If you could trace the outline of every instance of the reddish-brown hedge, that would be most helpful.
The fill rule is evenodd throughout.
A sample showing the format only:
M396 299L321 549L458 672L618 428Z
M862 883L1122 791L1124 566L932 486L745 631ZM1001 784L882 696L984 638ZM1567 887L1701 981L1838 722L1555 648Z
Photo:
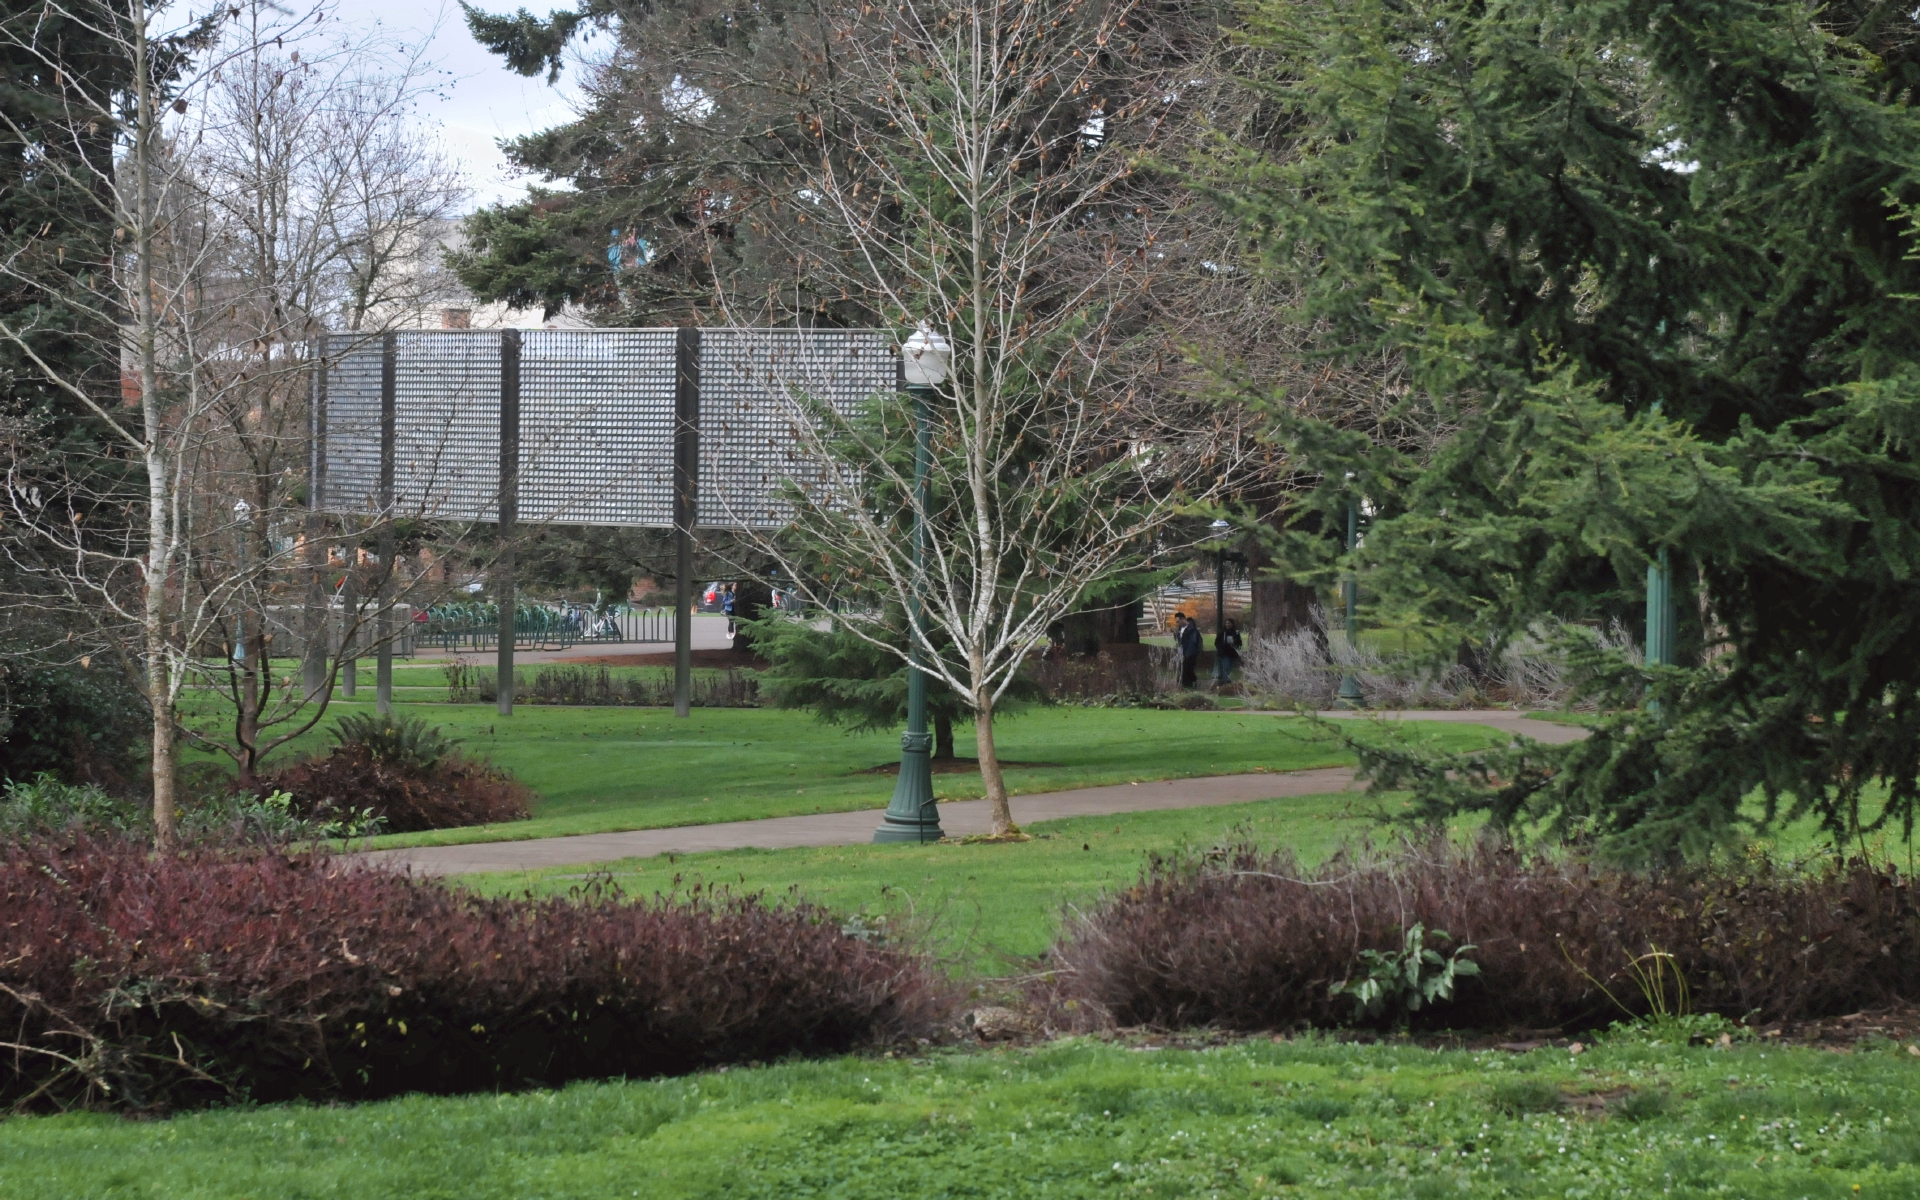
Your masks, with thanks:
M88 1104L151 1110L234 1098L363 1098L409 1091L450 1092L686 1071L709 1064L830 1051L931 1032L945 1015L946 989L920 956L846 935L822 910L719 896L672 902L486 900L344 860L270 853L154 855L137 844L73 839L37 841L0 850L0 1027L7 1031L0 1104L36 1108Z
M1647 1008L1628 963L1654 949L1670 954L1691 988L1693 1010L1769 1020L1829 1015L1920 996L1920 913L1910 881L1858 862L1809 877L1760 866L1645 874L1524 856L1492 846L1465 852L1442 846L1388 858L1340 857L1310 872L1288 855L1243 846L1194 859L1154 861L1135 886L1071 921L1053 952L1053 998L1069 1021L1174 1027L1212 1025L1246 1030L1341 1024L1351 1017L1350 1001L1329 997L1329 987L1358 970L1360 949L1398 950L1406 927L1418 921L1473 944L1483 975L1466 983L1456 1001L1421 1013L1424 1025L1492 1029L1594 1026Z
M274 775L269 787L289 793L299 814L327 821L364 810L385 819L385 832L411 832L528 819L529 789L490 764L448 753L428 769L417 769L376 759L364 745L338 745L327 755L295 763Z

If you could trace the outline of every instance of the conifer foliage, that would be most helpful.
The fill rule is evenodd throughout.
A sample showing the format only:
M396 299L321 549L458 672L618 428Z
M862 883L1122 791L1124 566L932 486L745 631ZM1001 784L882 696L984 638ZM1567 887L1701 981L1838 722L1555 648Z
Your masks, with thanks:
M1909 108L1920 73L1920 22L1894 6L1785 0L1529 0L1495 7L1459 0L1345 4L1266 2L1252 10L1250 37L1270 57L1253 83L1288 108L1297 137L1290 157L1231 158L1220 197L1265 247L1269 268L1308 279L1313 313L1349 353L1403 355L1412 384L1403 407L1442 435L1418 457L1294 417L1278 397L1259 398L1274 437L1315 458L1323 513L1361 496L1373 516L1357 561L1383 602L1448 634L1501 642L1547 616L1583 616L1580 598L1609 587L1636 597L1652 556L1670 556L1687 662L1648 671L1591 658L1597 699L1625 710L1582 745L1435 764L1402 754L1374 760L1380 782L1416 785L1432 814L1484 807L1503 819L1550 818L1642 854L1702 846L1741 829L1743 797L1762 789L1767 813L1815 810L1837 839L1913 821L1920 753L1920 655L1910 583L1920 565L1920 385L1914 207L1920 200L1920 118ZM1302 536L1284 547L1296 567L1329 566L1332 551ZM1861 804L1872 780L1889 784L1888 804Z

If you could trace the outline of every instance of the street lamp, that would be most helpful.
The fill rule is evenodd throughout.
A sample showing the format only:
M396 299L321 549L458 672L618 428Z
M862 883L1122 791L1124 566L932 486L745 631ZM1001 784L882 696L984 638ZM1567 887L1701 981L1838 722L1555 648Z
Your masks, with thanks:
M1358 660L1357 637L1357 578L1350 570L1341 584L1344 608L1344 628L1348 657L1345 671L1337 692L1337 700L1341 707L1356 708L1364 706L1365 699L1354 669ZM1346 547L1349 556L1357 547L1359 536L1359 503L1357 495L1350 493L1348 501ZM1355 477L1350 472L1347 477L1350 486Z
M235 502L233 509L235 524L236 576L245 580L247 572L247 525L251 517L252 507L246 499L242 498ZM245 640L245 610L244 605L239 608L235 623L235 646L232 658L243 663L246 657Z
M912 405L915 438L914 509L911 587L907 600L909 651L907 731L902 735L902 755L895 792L872 840L876 843L937 841L943 836L931 783L930 760L932 738L927 729L927 678L923 666L922 639L915 636L922 622L922 583L926 545L925 519L929 501L930 446L929 409L937 389L947 378L952 348L945 338L923 321L902 346L902 378Z
M1219 543L1216 550L1216 608L1215 669L1217 682L1222 680L1220 673L1220 655L1223 643L1225 615L1224 570L1227 554L1225 539L1231 528L1231 523L1224 519L1217 519L1210 523L1209 530L1214 539Z

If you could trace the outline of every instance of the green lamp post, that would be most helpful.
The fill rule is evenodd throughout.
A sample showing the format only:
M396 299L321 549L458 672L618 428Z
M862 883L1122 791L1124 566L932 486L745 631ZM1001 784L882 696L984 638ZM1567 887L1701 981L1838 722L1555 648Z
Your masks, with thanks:
M1647 667L1674 664L1677 614L1672 588L1672 575L1668 547L1659 547L1654 562L1649 564L1647 571L1644 661ZM1656 416L1662 412L1663 401L1655 400L1651 410ZM1656 716L1659 711L1659 702L1649 699L1649 708ZM1664 335L1667 323L1662 319L1658 331Z
M1344 632L1348 655L1348 662L1337 692L1337 701L1342 708L1359 708L1364 706L1365 698L1354 668L1358 660L1357 577L1350 573L1343 579L1341 587L1344 611ZM1346 549L1350 555L1357 547L1359 536L1359 504L1357 496L1350 496L1347 509Z
M922 583L926 542L925 531L930 465L929 408L938 386L947 379L951 348L946 339L923 322L902 346L902 374L913 409L915 437L915 496L911 589L907 601L909 623L908 726L902 737L902 755L896 789L873 839L875 843L939 841L943 835L931 784L930 755L933 739L927 728L927 681L920 638L914 635L922 627Z
M1674 664L1677 615L1672 589L1672 575L1668 548L1660 547L1654 562L1649 564L1647 573L1644 663L1649 667ZM1650 696L1647 701L1648 711L1657 719L1660 715L1660 702Z

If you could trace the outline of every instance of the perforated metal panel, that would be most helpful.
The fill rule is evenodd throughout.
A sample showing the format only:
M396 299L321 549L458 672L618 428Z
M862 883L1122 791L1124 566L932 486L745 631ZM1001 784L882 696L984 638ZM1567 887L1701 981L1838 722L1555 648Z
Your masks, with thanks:
M521 335L519 519L526 522L671 528L676 369L675 329L534 330ZM848 413L896 383L894 338L880 331L711 329L701 331L700 525L779 526L788 516L778 498L781 483L807 471L795 424L804 417L801 395ZM496 331L415 331L396 335L395 500L400 513L453 520L497 520L500 401L500 333ZM337 356L329 371L325 420L327 483L320 504L327 512L376 512L380 446L381 343L377 337Z
M673 435L675 382L675 330L670 329L530 331L523 336L521 367L521 459L520 520L531 522L671 528L672 522Z
M325 448L325 493L320 502L323 510L339 512L376 512L380 462L381 380L382 350L379 338L356 343L337 337L328 348L333 360L328 366L326 418L324 422Z
M481 331L415 331L396 334L395 504L399 514L437 519L490 521L497 520L500 418L500 334Z
M808 482L812 471L803 456L798 424L804 417L803 396L846 415L896 385L897 359L893 338L882 331L718 328L702 330L701 356L700 525L778 527L791 516L778 497L785 480Z

